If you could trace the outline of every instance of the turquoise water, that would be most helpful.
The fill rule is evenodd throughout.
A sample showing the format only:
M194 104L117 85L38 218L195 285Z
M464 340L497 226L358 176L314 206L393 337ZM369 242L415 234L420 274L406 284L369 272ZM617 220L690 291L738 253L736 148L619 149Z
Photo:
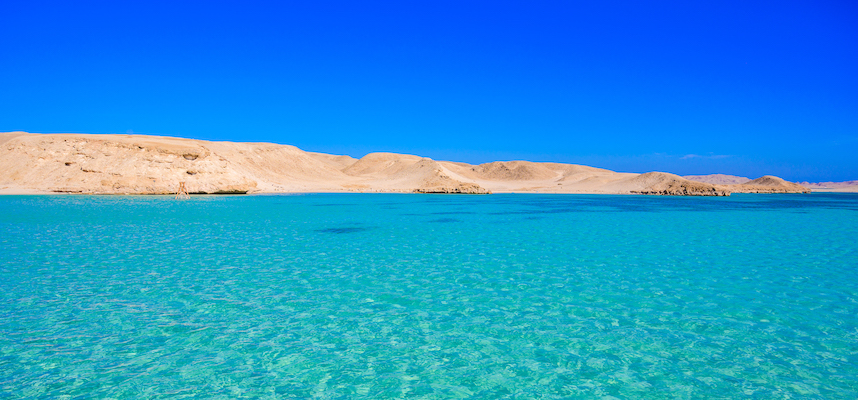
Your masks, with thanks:
M196 197L183 201L166 197L0 196L0 397L37 399L316 398L760 398L856 399L858 390L858 194L736 195L726 198L569 195L495 195L485 196L320 194L287 196Z

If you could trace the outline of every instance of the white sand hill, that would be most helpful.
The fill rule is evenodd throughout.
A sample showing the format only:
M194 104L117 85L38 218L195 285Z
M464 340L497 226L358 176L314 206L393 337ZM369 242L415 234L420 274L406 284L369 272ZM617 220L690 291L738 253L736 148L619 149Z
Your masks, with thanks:
M660 172L642 174L622 173L580 165L518 161L495 162L478 165L434 160L413 155L386 153L371 153L361 158L306 152L293 146L265 143L214 142L179 138L136 135L38 134L10 132L0 134L0 193L172 194L183 181L191 193L274 193L297 192L348 192L490 193L496 192L577 193L691 195L723 196L735 191L777 192L788 191L802 192L808 189L773 177L766 177L740 185L721 185L692 181L676 175Z

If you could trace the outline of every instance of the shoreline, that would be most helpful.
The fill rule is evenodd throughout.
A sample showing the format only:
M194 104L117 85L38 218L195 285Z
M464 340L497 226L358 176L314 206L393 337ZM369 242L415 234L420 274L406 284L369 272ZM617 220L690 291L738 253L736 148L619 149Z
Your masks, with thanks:
M858 189L852 190L813 190L809 193L784 193L768 192L744 193L739 192L724 196L701 196L689 195L683 196L634 193L615 193L586 191L576 192L521 191L498 191L487 194L503 195L507 194L524 195L590 195L613 196L637 196L660 197L729 197L733 195L772 195L795 194L835 193L858 194ZM414 195L474 195L469 193L428 193L409 191L359 191L346 190L342 191L261 191L246 193L191 193L190 197L205 196L217 196L228 197L241 196L294 195L331 194L391 194ZM176 193L90 193L47 191L32 189L0 189L0 196L129 196L152 197L175 197Z
M66 194L173 195L180 187L197 194L358 193L413 193L474 194L507 193L601 194L626 194L688 196L728 196L732 193L811 193L809 188L768 175L740 184L728 185L690 180L668 172L624 173L585 165L526 161L498 161L474 165L459 162L439 161L415 155L391 153L370 153L361 158L304 151L294 146L269 143L216 142L201 140L141 135L32 134L24 132L7 132L0 135L0 194Z

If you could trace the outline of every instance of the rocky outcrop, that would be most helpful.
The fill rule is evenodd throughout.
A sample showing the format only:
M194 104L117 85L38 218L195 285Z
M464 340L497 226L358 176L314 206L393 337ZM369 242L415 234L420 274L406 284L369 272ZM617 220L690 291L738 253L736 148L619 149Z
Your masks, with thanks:
M443 186L431 188L422 188L414 189L412 193L424 193L431 194L429 193L444 194L491 194L492 192L478 185L470 184L462 184L454 187L447 187Z
M659 195L698 196L730 196L730 191L715 185L687 180L677 175L660 172L650 172L638 176L631 180L643 185L643 189L630 190L634 194Z
M726 190L714 188L705 188L699 189L679 186L663 189L644 190L636 191L631 191L632 194L653 195L684 196L730 196L731 192Z

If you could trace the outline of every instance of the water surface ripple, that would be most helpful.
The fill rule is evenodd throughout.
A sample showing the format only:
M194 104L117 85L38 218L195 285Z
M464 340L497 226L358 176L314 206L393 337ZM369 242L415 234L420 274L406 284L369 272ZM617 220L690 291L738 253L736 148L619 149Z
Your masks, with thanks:
M324 194L285 196L199 196L181 202L168 197L78 196L1 196L0 210L0 392L12 399L347 398L761 398L856 399L858 388L858 196L847 194L777 195L735 195L728 198L684 198L639 196L503 195L482 196Z

